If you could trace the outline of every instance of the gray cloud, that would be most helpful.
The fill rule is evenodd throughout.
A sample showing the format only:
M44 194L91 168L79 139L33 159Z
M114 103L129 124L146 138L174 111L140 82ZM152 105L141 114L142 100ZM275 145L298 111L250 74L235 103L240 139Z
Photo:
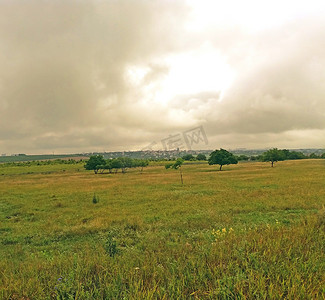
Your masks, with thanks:
M0 1L0 151L37 153L57 151L68 152L103 150L138 149L152 141L203 124L211 141L207 148L220 147L263 147L267 145L295 147L322 146L325 142L321 138L325 131L325 51L325 22L320 18L307 18L285 24L281 27L253 34L249 34L235 27L212 28L201 34L188 31L185 27L190 11L183 1L52 1L32 0L28 1ZM167 55L197 48L205 42L211 43L237 73L236 79L220 102L221 91L204 91L191 95L174 95L168 105L156 102L146 94L146 88L153 86L159 88L160 81L167 77L170 71L169 67L162 58ZM127 69L138 65L148 71L136 85L127 79Z
M216 44L228 58L229 63L238 69L238 75L235 81L225 95L222 101L211 101L207 105L205 97L198 97L197 102L201 103L193 113L193 117L199 119L204 115L204 123L211 140L215 140L218 145L261 147L270 144L275 145L280 144L285 147L285 141L293 147L325 146L325 74L324 70L325 56L325 39L323 33L325 29L325 22L321 19L306 18L277 29L248 36L243 33L236 32L230 48L228 38L224 45L221 44L219 34ZM187 96L187 104L192 100L197 95ZM311 135L314 129L316 133L314 140L307 135ZM319 130L324 135L320 140ZM301 134L296 134L298 129ZM186 105L183 109L187 111ZM292 141L290 138L292 130ZM237 53L242 53L241 57Z
M249 64L245 65L237 81L236 81L221 105L221 109L226 113L224 120L219 120L219 125L234 131L244 133L257 133L262 132L277 133L290 130L305 129L325 129L325 104L324 100L325 92L325 74L321 66L324 66L325 54L321 49L325 49L325 39L323 34L325 27L325 22L321 20L313 20L307 19L296 24L287 25L286 30L282 28L277 31L256 38L254 47L255 51L254 56L250 58ZM255 55L257 62L253 61Z
M121 127L140 125L129 113L128 105L133 105L132 116L138 109L134 105L138 99L131 99L132 90L124 78L126 69L129 65L144 64L151 64L151 71L147 75L144 81L154 80L161 73L167 72L166 68L151 63L151 59L160 54L174 51L180 46L177 40L181 29L177 22L182 19L186 8L180 1L175 1L172 6L166 2L140 1L50 1L33 0L25 2L17 1L0 1L0 63L2 67L0 71L0 145L4 151L20 151L24 149L35 151L51 149L90 149L99 145L110 145L105 137L109 136L111 140L115 141ZM119 139L130 138L128 132L124 132Z

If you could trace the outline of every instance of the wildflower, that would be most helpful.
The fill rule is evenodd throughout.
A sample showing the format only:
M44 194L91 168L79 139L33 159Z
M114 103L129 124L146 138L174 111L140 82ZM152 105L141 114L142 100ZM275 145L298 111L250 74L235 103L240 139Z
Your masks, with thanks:
M225 227L224 229L223 227L222 232L222 233L226 233L227 232Z

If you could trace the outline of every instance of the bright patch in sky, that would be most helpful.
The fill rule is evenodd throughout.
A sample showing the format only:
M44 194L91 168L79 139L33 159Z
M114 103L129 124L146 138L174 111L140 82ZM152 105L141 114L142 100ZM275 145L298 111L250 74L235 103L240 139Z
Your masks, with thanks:
M156 101L157 100L162 103L170 101L177 95L187 95L196 94L207 91L212 92L219 92L224 93L226 89L230 86L235 74L222 56L217 51L204 46L195 51L192 51L169 57L166 60L170 70L168 75L162 84L164 88L157 95Z
M236 70L230 67L225 57L223 57L215 46L210 43L208 39L203 44L184 52L170 55L162 59L158 64L164 65L168 68L168 72L154 81L145 82L146 75L150 72L150 67L138 66L132 66L127 69L127 80L134 86L142 90L144 94L145 101L152 101L167 105L171 101L179 95L189 95L198 94L202 92L219 92L222 98L226 91L231 85L235 78ZM312 5L306 7L305 1L284 1L280 0L270 1L263 1L253 0L243 1L231 0L227 1L209 0L188 0L187 4L191 7L192 11L191 16L186 25L187 30L194 33L195 32L203 36L214 31L219 32L228 28L236 28L248 34L253 34L263 30L282 25L287 22L300 17L305 16L311 13L320 12L324 9L324 5L323 1L311 0Z
M168 73L157 80L152 82L143 82L143 80L150 71L150 68L133 66L128 68L127 73L127 78L132 85L140 87L145 91L145 98L164 104L167 104L179 95L189 95L198 94L202 92L213 92L220 93L221 97L230 86L235 77L235 73L226 62L225 58L221 56L217 50L206 44L194 50L183 53L168 56L158 63L165 65L168 69Z

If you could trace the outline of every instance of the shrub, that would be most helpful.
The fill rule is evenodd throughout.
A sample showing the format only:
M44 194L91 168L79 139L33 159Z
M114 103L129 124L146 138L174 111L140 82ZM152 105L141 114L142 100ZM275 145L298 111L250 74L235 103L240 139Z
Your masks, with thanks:
M95 204L96 204L99 202L99 198L98 195L97 197L95 193L93 196L92 202Z

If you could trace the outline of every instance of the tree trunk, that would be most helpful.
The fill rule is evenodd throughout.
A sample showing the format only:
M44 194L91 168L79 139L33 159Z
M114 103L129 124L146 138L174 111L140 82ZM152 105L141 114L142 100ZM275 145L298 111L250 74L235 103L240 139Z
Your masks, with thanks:
M271 161L271 165L273 168L274 161Z
M222 165L220 165L219 171L223 170L222 169Z

